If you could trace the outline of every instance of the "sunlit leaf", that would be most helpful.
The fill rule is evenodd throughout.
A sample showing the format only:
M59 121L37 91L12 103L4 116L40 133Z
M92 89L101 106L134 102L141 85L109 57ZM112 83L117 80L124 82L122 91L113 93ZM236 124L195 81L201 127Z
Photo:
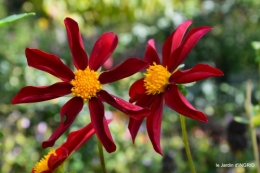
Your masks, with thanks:
M194 82L183 84L184 85L187 87L190 87L196 84L196 81Z
M20 19L34 15L36 14L34 13L24 13L22 14L18 14L18 15L16 14L12 15L0 20L0 26L3 26L11 23Z
M253 123L255 127L260 126L260 114L257 115L252 118Z
M179 91L180 89L180 91L185 97L187 94L187 92L185 88L185 86L186 85L180 84L178 86L177 84Z
M248 119L247 119L243 117L234 117L234 120L237 122L245 124L249 124L249 123Z
M254 41L251 43L252 47L256 50L259 50L260 48L260 42L258 41Z

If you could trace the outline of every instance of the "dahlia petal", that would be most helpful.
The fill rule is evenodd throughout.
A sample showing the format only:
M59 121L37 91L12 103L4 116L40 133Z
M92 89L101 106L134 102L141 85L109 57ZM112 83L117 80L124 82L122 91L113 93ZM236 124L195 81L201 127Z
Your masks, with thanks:
M169 79L170 83L175 84L182 84L189 83L204 79L209 77L218 76L222 76L224 75L222 71L218 69L213 67L206 64L197 64L197 65L190 69L186 70L179 70L172 74Z
M71 51L72 57L73 62L76 68L79 69L84 70L88 65L88 56L84 48L84 46L79 29L77 22L70 18L66 18L64 21L65 27L66 25L67 34L69 45Z
M143 121L143 119L139 120L134 119L130 117L128 127L130 133L132 138L132 142L135 143L135 140L138 132Z
M153 39L149 39L148 41L148 45L152 46L155 50L156 49L155 46L155 40Z
M180 114L184 116L186 116L190 118L204 122L208 122L207 118L204 113L201 112L195 109L181 93L178 89L177 85L171 84L170 84L168 88L165 90L164 95L166 105L170 108L174 110Z
M116 149L116 145L115 145L108 127L106 117L105 119L104 112L104 107L101 101L97 98L94 97L89 100L89 106L91 121L92 124L98 137L98 138L106 150L106 151L110 153L115 151Z
M153 146L154 150L158 153L162 155L162 151L160 143L161 129L162 118L163 110L163 103L164 105L163 98L163 94L159 94L155 99L151 108L151 113L147 118L146 125L148 134Z
M171 55L173 51L177 49L180 45L182 41L184 35L189 26L193 23L192 22L191 20L187 20L178 26L176 30L168 37L164 43L162 52L163 56L163 66L166 67L170 58L172 57Z
M129 102L132 103L136 102L136 101L144 95L146 94L140 94L136 93L131 97L129 98Z
M135 58L131 58L129 59L128 59L119 65L112 69L108 71L104 72L99 76L99 80L101 84L104 84L111 83L124 78L132 75L141 70L146 68L148 65L148 63L139 59Z
M68 158L69 154L68 155L68 150L64 148L59 148L55 150L56 155L53 154L49 157L48 162L48 166L51 171L53 171L57 168Z
M112 32L108 32L101 35L94 45L94 46L91 53L89 63L90 69L91 69L95 71L99 69L99 67L101 67L111 55L114 51L118 43L118 39L116 35Z
M100 90L102 91L99 91L98 96L101 100L109 104L119 110L126 114L135 119L141 119L147 116L150 112L148 108L143 108L139 106L132 104L122 99L111 94L110 94L104 90Z
M74 121L80 111L82 110L84 103L81 97L74 97L68 101L62 108L60 112L60 115L61 121L59 125L55 130L48 140L43 142L42 144L42 148L45 148L53 146L56 141L69 127ZM64 117L66 117L65 121L64 118Z
M146 47L146 51L144 56L144 60L150 64L151 65L153 65L154 61L156 64L160 64L160 60L155 48L154 44L154 40L152 39L151 38L148 42L148 45Z
M37 49L26 48L25 53L27 59L28 65L35 68L49 73L50 74L59 78L63 81L66 82L68 82L74 78L74 74L71 69L67 66L56 56Z
M44 101L60 97L68 94L71 93L71 89L72 87L69 83L65 82L59 82L49 86L41 86L37 87L33 86L27 86L23 88L16 94L12 100L12 104L27 103L37 102Z
M75 151L82 145L92 137L95 133L95 131L93 127L92 123L89 123L89 124L82 128L78 130L71 132L67 138L66 142L65 142L58 148L66 148L68 151L69 155L74 151ZM107 121L108 125L112 120L112 119L108 120Z
M150 108L153 102L157 95L148 95L144 94L136 101L136 105L143 107L145 107Z
M138 120L135 119L130 117L129 124L128 123L128 128L130 132L132 139L133 143L134 143L137 133L143 121L143 120L144 119ZM155 95L148 95L144 94L139 96L141 97L137 100L136 105L143 107L145 107L150 108L151 106L151 105L156 97Z
M202 26L190 30L189 32L182 43L181 44L176 50L172 52L171 57L168 62L167 64L168 68L169 71L171 72L177 68L183 61L189 53L201 38L204 35L212 29L212 28L206 26ZM177 60L176 58L177 56Z
M145 94L146 90L144 86L144 78L142 78L138 80L133 83L130 88L129 91L130 100L132 100L129 102L135 102L140 95Z

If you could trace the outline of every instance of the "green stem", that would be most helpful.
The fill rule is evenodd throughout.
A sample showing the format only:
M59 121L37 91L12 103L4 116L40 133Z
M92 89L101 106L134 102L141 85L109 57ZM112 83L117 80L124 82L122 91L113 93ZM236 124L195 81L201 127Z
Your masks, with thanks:
M186 128L185 117L182 115L180 115L180 118L182 131L183 143L184 141L185 148L189 163L190 167L192 173L196 173L196 172L193 162L191 154L188 140Z
M97 137L98 144L99 156L102 169L102 173L106 173L106 169L105 164L103 152L103 147L99 139Z
M247 83L247 89L246 106L246 111L248 116L249 122L250 131L252 143L254 155L255 160L256 164L256 167L258 171L256 172L260 172L259 156L258 151L258 147L256 137L256 132L252 118L252 114L251 101L251 82L250 79Z

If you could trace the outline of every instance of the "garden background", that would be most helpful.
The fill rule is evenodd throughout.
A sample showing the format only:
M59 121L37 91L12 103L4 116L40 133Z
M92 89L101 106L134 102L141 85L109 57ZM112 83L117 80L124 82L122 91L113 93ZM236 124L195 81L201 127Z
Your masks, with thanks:
M207 63L222 70L226 74L222 77L212 78L198 82L194 86L187 88L187 98L197 109L205 112L209 120L207 124L186 118L189 140L195 166L198 173L236 173L255 172L255 168L217 168L215 164L230 163L250 163L254 162L253 150L248 125L234 121L234 117L247 118L245 109L246 89L246 84L249 79L252 83L252 103L256 112L260 105L260 87L259 83L260 63L260 44L254 41L260 41L260 0L161 0L145 1L133 0L127 1L109 0L0 0L0 19L13 14L36 12L35 16L28 17L0 28L0 36L1 40L0 49L0 130L3 134L0 140L0 173L26 173L30 172L35 163L49 151L41 149L41 142L49 138L53 130L59 124L59 111L61 107L69 98L61 98L39 103L11 105L12 97L23 87L27 85L50 85L58 80L52 76L39 70L28 67L24 53L26 47L37 48L59 56L65 63L72 67L71 56L68 45L65 28L63 21L65 17L71 17L79 23L86 50L90 52L95 41L103 32L112 31L119 36L119 43L115 52L103 67L104 71L130 57L137 57L143 59L144 52L148 39L152 38L156 39L156 48L160 54L163 42L177 26L185 20L190 19L194 21L190 28L204 25L210 26L214 29L203 37L184 61L185 68L189 68L200 62ZM107 105L106 116L115 119L110 125L111 132L117 145L117 151L111 154L105 153L105 160L108 173L183 173L190 172L181 135L180 121L178 114L165 107L163 117L161 141L164 157L154 151L148 137L144 126L140 130L134 146L127 128L128 117ZM96 137L95 136L70 157L68 163L68 171L93 173L101 172ZM128 100L128 88L137 79L141 78L142 72L110 85L106 89L118 96ZM90 122L88 110L84 108L66 134L83 126ZM67 138L65 134L55 143L56 148Z

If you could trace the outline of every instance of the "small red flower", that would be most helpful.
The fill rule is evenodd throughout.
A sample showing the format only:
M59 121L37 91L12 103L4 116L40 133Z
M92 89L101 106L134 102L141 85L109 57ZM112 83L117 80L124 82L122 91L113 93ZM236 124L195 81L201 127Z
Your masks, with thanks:
M130 116L135 119L141 119L149 113L149 109L144 109L138 106L129 103L109 93L102 89L102 85L116 81L129 76L147 67L147 63L136 58L130 58L118 66L108 71L104 72L99 75L97 71L111 55L117 46L118 40L117 36L111 32L104 33L95 43L89 58L86 52L85 53L83 42L80 35L78 24L73 20L67 17L64 21L66 27L69 45L72 55L72 59L74 64L77 69L75 73L68 67L56 56L37 49L26 48L25 52L28 64L30 66L49 73L61 79L62 81L49 86L29 86L22 88L12 101L13 104L37 102L53 99L72 93L74 97L67 102L62 108L60 112L61 123L48 140L42 143L43 148L53 146L55 142L68 128L73 122L78 114L82 109L85 101L89 106L91 121L99 139L108 152L112 152L116 150L116 148L106 122L104 115L104 107L102 102L105 102Z
M60 147L55 150L53 149L38 162L35 165L32 170L32 173L52 173L56 169L75 151L83 144L91 138L95 133L95 131L92 124L91 123L86 126L76 131L70 133L66 141ZM110 120L109 120L105 123L109 123L112 121Z
M196 81L215 76L221 76L224 74L218 69L205 64L198 64L193 68L186 70L180 70L178 67L183 61L202 36L212 29L206 26L197 27L189 31L185 38L183 39L185 33L192 21L188 20L180 25L166 40L164 43L162 53L162 64L154 46L154 40L149 40L146 49L144 60L150 64L144 78L140 79L133 83L129 90L130 102L136 102L137 105L150 108L151 112L146 121L147 131L150 139L156 152L162 154L160 143L160 134L164 102L170 108L183 115L203 122L208 122L205 114L195 109L187 100L178 89L178 84L190 83ZM133 141L134 141L141 124L143 120L136 120L130 117L129 128Z

